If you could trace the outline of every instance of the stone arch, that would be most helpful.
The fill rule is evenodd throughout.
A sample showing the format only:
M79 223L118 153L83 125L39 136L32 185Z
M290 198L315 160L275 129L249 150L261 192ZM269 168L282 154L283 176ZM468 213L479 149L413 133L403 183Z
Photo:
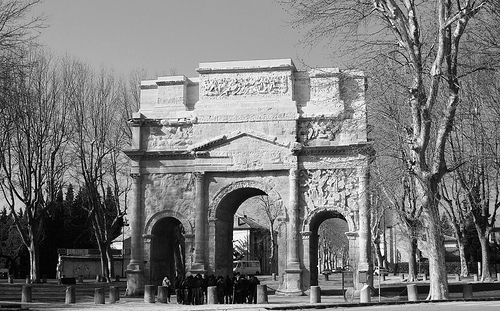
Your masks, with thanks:
M286 214L286 209L283 205L281 196L275 188L263 182L246 179L230 183L217 191L209 205L208 211L209 229L209 260L210 266L213 272L218 275L228 275L232 274L232 256L233 218L234 214L240 205L249 198L260 195L265 195L269 196L271 201L276 202L282 206L281 213Z
M144 230L144 235L151 235L155 224L160 220L164 218L169 217L176 218L183 226L185 231L185 235L193 235L194 233L193 226L186 217L182 214L178 212L169 210L164 210L153 214L146 223Z
M305 255L306 260L305 264L309 271L309 275L305 276L310 280L303 280L306 282L310 282L309 285L318 285L318 262L319 240L318 230L321 224L328 219L334 218L338 218L346 221L348 228L348 232L356 232L355 213L353 212L347 213L346 210L341 210L337 209L332 206L330 207L326 206L321 208L317 208L312 211L310 211L304 220L302 230L302 235L307 239L306 243L307 255ZM352 247L348 237L350 258L349 259L350 264L352 267L352 259L351 254L357 250Z
M357 218L357 211L349 211L338 209L332 206L328 206L324 207L319 207L309 211L305 217L302 226L302 232L310 231L311 221L318 215L327 212L333 213L337 213L343 216L347 223L349 228L349 232L356 232L358 229L356 218Z
M208 213L208 220L216 220L219 211L218 209L221 205L221 203L227 196L229 194L240 189L255 189L268 195L272 202L279 202L276 204L283 204L283 201L279 193L271 186L265 183L257 181L249 180L241 180L229 184L218 191L215 195L209 206ZM286 213L286 208L282 208L283 213Z

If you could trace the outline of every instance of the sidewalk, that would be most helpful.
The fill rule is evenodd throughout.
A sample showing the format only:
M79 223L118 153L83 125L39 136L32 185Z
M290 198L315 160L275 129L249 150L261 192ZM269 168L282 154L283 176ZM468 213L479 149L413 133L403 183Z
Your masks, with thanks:
M77 298L77 303L68 305L60 302L34 302L30 303L6 302L0 301L0 305L35 310L88 310L132 311L180 310L282 310L346 307L359 306L359 298L347 302L341 294L337 284L331 277L329 281L323 279L319 281L322 293L320 304L310 304L309 291L303 296L275 296L274 291L279 283L266 276L261 276L261 283L267 285L269 290L268 299L269 303L256 305L248 304L235 304L231 305L223 304L193 306L189 305L180 305L174 302L167 304L157 303L146 303L142 297L122 297L114 304L110 304L108 298L104 305L95 304L91 296ZM407 304L406 288L407 282L399 276L391 276L382 281L380 289L381 294L379 301L378 277L374 278L375 287L370 304L361 304L362 306L392 304ZM500 300L500 282L484 283L474 282L472 277L457 282L454 276L449 276L450 290L450 301L463 301L462 284L474 284L475 291L471 300ZM425 302L428 288L428 281L417 281L419 303ZM176 296L172 295L173 302ZM96 288L101 285L96 283Z

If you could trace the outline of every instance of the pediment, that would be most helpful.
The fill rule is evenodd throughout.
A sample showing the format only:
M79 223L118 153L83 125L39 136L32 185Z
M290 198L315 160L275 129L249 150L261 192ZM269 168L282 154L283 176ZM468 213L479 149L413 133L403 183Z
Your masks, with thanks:
M228 134L210 138L202 142L195 144L193 144L189 150L192 152L212 151L217 149L226 148L234 149L235 147L240 148L246 146L260 147L264 149L273 149L292 150L299 143L293 142L286 142L281 140L274 136L255 131L235 131Z
M219 167L225 170L251 170L274 169L282 169L287 167L295 160L294 151L294 147L299 143L293 142L283 142L276 138L265 134L247 131L249 132L235 132L225 135L207 140L192 147L191 152L198 160L198 166L208 165L212 168Z

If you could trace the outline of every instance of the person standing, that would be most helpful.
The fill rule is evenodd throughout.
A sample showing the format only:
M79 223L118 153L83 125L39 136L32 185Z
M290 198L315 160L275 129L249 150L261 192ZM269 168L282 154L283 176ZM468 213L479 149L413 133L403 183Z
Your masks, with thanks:
M168 287L167 288L167 302L170 302L170 297L172 289L172 285L171 282L167 276L165 276L162 282L162 286Z

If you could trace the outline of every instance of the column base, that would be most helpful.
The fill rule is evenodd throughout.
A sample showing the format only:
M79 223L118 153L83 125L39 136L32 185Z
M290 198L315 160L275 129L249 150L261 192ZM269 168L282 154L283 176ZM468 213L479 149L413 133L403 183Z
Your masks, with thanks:
M144 295L144 289L145 283L144 278L144 274L142 270L126 270L127 280L127 287L125 295L128 296L140 296Z
M286 269L283 282L276 291L276 295L287 296L300 296L304 295L304 291L302 288L302 282L301 278L302 270L300 269Z

